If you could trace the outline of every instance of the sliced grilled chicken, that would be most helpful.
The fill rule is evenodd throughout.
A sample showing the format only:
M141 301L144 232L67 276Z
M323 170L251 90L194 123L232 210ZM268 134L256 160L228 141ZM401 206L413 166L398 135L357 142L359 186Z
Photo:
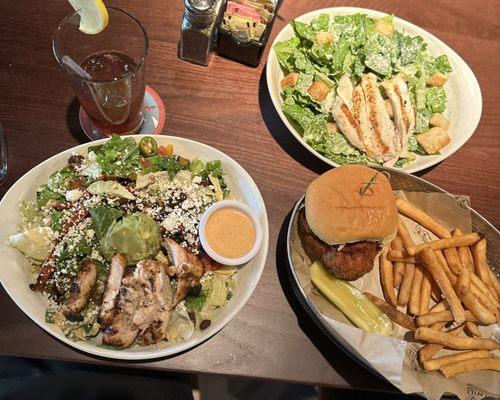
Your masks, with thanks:
M96 282L97 276L97 268L96 264L88 260L82 261L82 266L80 270L77 274L70 288L70 295L66 302L63 313L68 320L73 321L82 321L83 317L80 313L86 308L90 295L90 293Z
M115 314L115 307L116 301L124 274L127 262L125 255L118 253L111 258L110 268L102 303L100 313L98 320L101 326L105 326L111 323Z
M167 325L170 318L173 301L173 296L170 284L170 280L168 276L165 272L162 263L156 262L155 268L157 268L156 278L152 288L152 293L155 300L156 308L155 318L148 327L147 329L142 332L139 339L139 343L142 345L157 343L165 338Z
M338 83L337 90L337 94L343 101L348 107L350 107L351 101L353 94L354 88L350 79L347 75L343 75L340 79Z
M350 109L343 99L339 96L337 100L332 109L332 114L338 126L349 141L352 145L361 150L365 150L365 146L363 142L363 137L362 132L360 128L359 122L353 115Z
M116 313L111 322L104 330L103 339L103 343L121 347L127 347L133 344L139 332L139 327L132 321L139 307L142 295L142 291L137 282L133 273L128 273L122 280L122 286L120 287L119 294L116 306Z
M366 150L363 141L363 133L359 121L353 116L352 102L354 89L348 76L344 75L339 81L337 91L338 96L332 108L332 114L338 126L351 144L361 150Z
M107 326L104 330L102 339L103 343L123 348L131 346L134 342L139 332L137 326L131 322L131 320L128 315L120 313L114 317L111 325Z
M400 150L399 155L404 157L408 155L407 146L408 141L414 131L416 122L415 115L415 110L412 104L408 87L402 75L398 74L390 80L384 81L381 85L384 89L392 106L399 148Z
M365 98L368 121L369 132L363 134L371 135L370 140L374 145L372 157L390 164L397 161L398 153L396 146L394 125L391 120L388 114L378 86L377 79L374 74L369 73L363 76L361 82L361 86Z
M178 279L178 284L173 303L172 308L181 302L186 296L189 290L197 288L200 286L200 280L203 275L203 265L197 256L188 250L182 247L173 240L167 237L164 242L164 246L169 256L170 260L174 265L168 268L167 272L169 276L177 275Z

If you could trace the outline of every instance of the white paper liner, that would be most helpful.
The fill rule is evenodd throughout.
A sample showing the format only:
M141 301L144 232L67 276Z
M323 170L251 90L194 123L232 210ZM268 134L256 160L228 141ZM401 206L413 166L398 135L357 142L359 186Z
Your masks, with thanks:
M295 215L291 235L291 260L298 280L305 293L315 306L334 335L359 359L368 364L404 393L421 393L429 399L439 399L444 393L453 393L462 400L495 399L500 393L500 374L493 371L482 371L464 374L447 380L438 372L429 373L421 369L416 357L418 349L423 345L415 342L411 334L404 328L394 323L394 337L386 337L364 331L353 326L347 318L315 289L311 282L309 268L311 262L301 246L297 231L297 215ZM398 196L406 197L420 208L438 220L451 230L458 227L465 233L471 232L472 226L470 211L463 206L469 205L469 198L461 196L454 198L442 193L397 192ZM362 291L367 291L383 299L383 293L380 285L378 259L372 271L352 283L356 287ZM404 218L405 223L416 244L436 239L434 235L411 220ZM489 327L479 327L483 337L499 338L500 328L497 324ZM443 349L438 356L454 352ZM401 312L405 312L404 308L400 307Z

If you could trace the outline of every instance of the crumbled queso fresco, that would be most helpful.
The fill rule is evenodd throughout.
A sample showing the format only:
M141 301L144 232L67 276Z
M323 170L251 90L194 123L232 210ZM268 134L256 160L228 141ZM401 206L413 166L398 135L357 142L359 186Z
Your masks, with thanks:
M195 177L190 181L186 182L178 179L171 180L167 179L160 179L156 182L148 187L148 190L132 190L132 193L136 196L135 205L136 210L146 213L159 222L164 230L165 235L174 237L179 244L192 250L195 254L199 254L198 224L205 209L215 201L213 193L213 187L200 185L202 181L200 177Z

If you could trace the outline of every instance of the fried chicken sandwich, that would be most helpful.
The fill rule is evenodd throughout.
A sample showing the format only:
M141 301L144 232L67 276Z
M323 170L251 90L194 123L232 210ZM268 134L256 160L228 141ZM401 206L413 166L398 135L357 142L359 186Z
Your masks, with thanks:
M384 174L365 166L355 165L348 165L333 169L316 178L308 187L305 199L305 207L298 212L298 231L304 250L312 261L320 260L329 271L339 279L353 281L373 270L374 262L382 247L392 241L397 232L399 218L395 198L388 180Z

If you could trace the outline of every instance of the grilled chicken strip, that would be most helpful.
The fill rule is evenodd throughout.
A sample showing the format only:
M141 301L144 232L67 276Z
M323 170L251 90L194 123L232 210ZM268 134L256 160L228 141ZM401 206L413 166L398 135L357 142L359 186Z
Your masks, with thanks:
M371 135L370 139L373 143L374 147L371 156L377 159L385 162L384 165L391 165L396 161L399 153L396 146L394 125L391 120L388 114L378 86L377 79L374 74L370 73L362 76L361 85L366 103L366 107L370 131L362 133L365 135Z
M101 326L105 326L111 323L115 314L115 307L116 301L122 281L124 275L127 262L125 255L118 253L111 258L110 268L102 303L99 318L98 316L98 321Z
M88 260L84 260L82 263L82 267L76 276L70 288L70 295L66 302L63 313L68 320L73 321L82 321L83 317L81 313L87 305L91 291L96 283L97 277L97 268L96 264Z
M381 85L388 97L392 107L394 115L394 121L396 129L398 144L400 151L399 155L404 157L408 155L407 144L410 137L414 132L416 120L415 115L415 110L412 104L408 87L402 75L398 74L390 80L384 81Z
M156 306L155 315L154 319L150 324L147 329L142 332L139 339L139 343L142 345L157 343L166 338L166 328L170 317L173 301L173 296L170 284L170 280L164 269L163 264L156 261L148 261L148 263L155 263L155 265L150 265L150 268L154 268L156 277L152 285L152 293Z
M354 90L350 80L345 74L339 81L337 92L338 96L333 106L332 114L338 126L351 144L361 150L366 150L363 141L363 132L361 128L360 122L353 114L353 94Z
M103 343L125 348L133 344L139 332L139 328L133 321L134 316L139 308L142 291L137 282L133 273L129 273L123 278L116 307L116 313L111 323L104 329L103 338Z
M173 297L169 278L165 271L163 264L158 261L150 260L143 260L138 263L133 273L129 274L123 278L116 309L116 314L111 323L104 331L103 342L123 347L129 347L139 334L139 343L143 345L159 342L165 338L165 332L171 312Z
M200 286L200 280L203 275L203 265L196 255L182 247L173 240L169 238L166 238L163 245L167 252L170 260L174 264L167 269L168 276L176 275L178 278L178 283L172 308L181 302L186 296L189 290L196 288Z

